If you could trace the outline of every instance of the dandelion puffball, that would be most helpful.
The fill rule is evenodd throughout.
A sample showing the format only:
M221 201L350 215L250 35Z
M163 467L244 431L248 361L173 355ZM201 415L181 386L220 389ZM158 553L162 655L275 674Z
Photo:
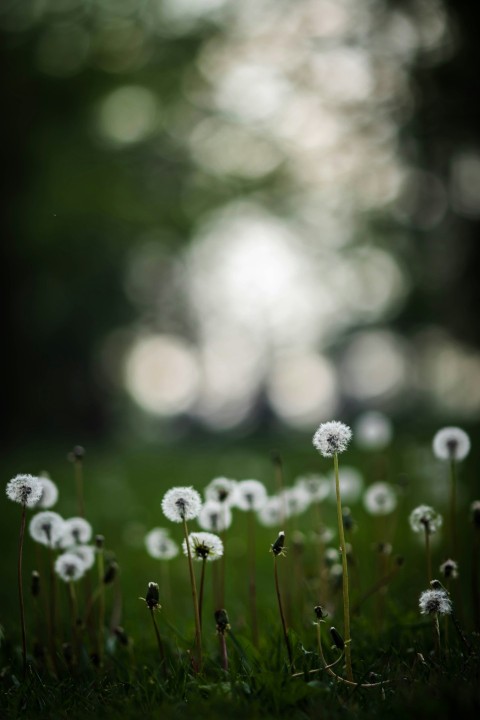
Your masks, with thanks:
M188 537L188 543L191 555L194 560L203 561L203 560L212 561L219 559L223 554L224 550L222 540L215 534L207 532L192 532ZM188 557L187 541L183 540L182 546L184 554Z
M259 481L252 479L238 481L235 501L238 508L245 511L253 510L258 512L265 503L267 499L267 493L264 485Z
M73 547L69 548L69 552L75 555L80 558L83 563L85 571L89 570L94 565L96 556L96 552L94 546L90 545L78 545Z
M356 468L344 465L339 468L339 483L342 502L353 504L359 500L361 496L364 484L364 480L362 474ZM336 502L335 476L332 471L328 476L330 488L329 501Z
M232 520L232 514L229 506L226 502L222 503L215 500L207 500L203 505L197 519L198 523L203 530L215 532L221 532L230 527Z
M177 556L179 552L178 546L168 535L168 531L162 528L154 528L145 536L145 544L148 554L155 559L169 560Z
M88 521L81 517L72 517L64 521L64 530L59 542L59 546L64 549L68 548L75 545L88 543L91 539L92 535L92 526Z
M452 613L452 605L448 595L444 590L438 589L430 589L421 593L419 600L419 605L421 614L431 614L436 613L444 615Z
M55 562L54 567L55 572L60 578L66 582L75 582L83 577L85 570L85 565L81 558L69 551L58 556Z
M393 433L392 424L389 418L382 413L375 411L368 411L359 416L355 423L355 441L358 446L366 450L381 450L388 446L391 441Z
M386 515L394 511L397 505L397 497L395 492L389 484L384 482L376 482L368 487L363 497L363 504L368 513L375 516L379 516Z
M458 566L457 562L451 559L447 559L444 563L441 564L439 569L442 575L447 579L456 579L458 576Z
M325 457L331 457L337 454L344 452L347 448L352 436L351 428L339 421L331 421L321 424L318 428L315 433L312 441L315 448Z
M39 478L28 474L19 474L13 478L7 483L6 490L7 497L14 502L18 503L30 508L36 506L42 495L42 485Z
M262 507L257 512L257 518L261 525L268 527L275 527L282 523L284 518L284 509L280 497L276 496L272 496L267 499Z
M310 475L301 476L296 479L295 485L301 488L309 494L311 503L321 502L329 495L330 485L329 481L325 478L316 474L308 474Z
M232 504L235 500L235 492L237 485L237 481L224 477L216 477L205 487L205 494L206 500L213 500L223 504Z
M293 487L284 489L280 494L281 501L286 512L286 517L293 517L301 514L310 506L310 494L301 486L295 486Z
M409 517L409 522L413 531L417 533L424 532L428 532L429 535L434 533L441 527L443 520L442 516L435 511L432 507L425 505L420 505L412 511Z
M164 515L172 522L181 523L184 521L195 519L198 515L201 509L202 503L199 493L192 487L174 487L167 491L164 496L161 504Z
M42 494L37 506L44 509L48 509L54 506L58 499L59 492L56 484L51 480L49 476L45 474L41 474L38 478L42 485Z
M29 533L33 540L46 546L52 548L56 547L64 531L64 527L65 523L63 519L58 513L50 511L44 511L38 513L32 517L29 526Z
M467 457L471 446L469 437L465 431L457 427L445 427L438 431L433 438L433 451L436 457L441 460L454 460L461 461Z

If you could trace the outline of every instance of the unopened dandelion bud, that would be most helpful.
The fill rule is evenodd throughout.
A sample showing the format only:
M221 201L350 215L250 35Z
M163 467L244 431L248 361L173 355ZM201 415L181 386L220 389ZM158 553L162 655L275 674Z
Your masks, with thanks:
M343 526L346 531L349 532L353 531L355 527L355 522L352 515L349 507L346 506L342 508L342 512Z
M103 535L99 534L98 533L95 537L95 545L97 549L102 550L104 547L105 543L105 539Z
M118 564L114 561L108 565L103 578L103 583L106 585L111 584L117 576L119 568Z
M76 445L68 455L68 459L72 462L81 462L85 456L86 452L84 447L79 445Z
M276 540L271 546L271 550L274 556L285 555L285 549L284 545L285 539L285 531L280 531Z
M215 611L214 615L216 624L216 629L218 634L223 635L230 629L230 625L228 615L226 609L220 609Z
M156 609L160 609L159 598L159 587L157 583L153 582L149 582L147 590L146 597L140 599L144 599L147 605L148 609L152 610Z
M114 628L114 633L117 639L120 643L121 645L128 646L129 644L129 638L123 627L119 626L118 626Z
M315 614L318 620L321 620L327 617L328 613L322 605L316 605L314 609Z
M470 505L472 523L476 529L480 529L480 502L479 500L472 502L471 507Z
M31 581L31 593L34 598L38 597L40 593L40 575L38 571L34 571L32 572Z
M344 640L343 639L339 632L337 631L335 627L331 627L330 629L330 633L335 646L340 650L344 650L345 646Z

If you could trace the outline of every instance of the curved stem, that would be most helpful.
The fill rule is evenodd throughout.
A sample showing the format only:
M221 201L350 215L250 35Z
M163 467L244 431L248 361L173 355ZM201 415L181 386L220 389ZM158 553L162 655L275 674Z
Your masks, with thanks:
M195 577L188 534L188 530L186 520L183 518L183 527L186 544L188 561L191 586L193 604L194 608L194 614L196 633L195 639L197 652L198 671L200 672L202 667L202 648L201 625L199 611L198 601Z
M336 674L331 668L334 663L331 665L327 664L324 656L321 638L321 632L320 623L316 623L317 633L317 639L319 651L320 656L324 667L322 669L326 670L329 674L337 680L347 685L355 687L370 688L379 687L384 685L388 683L388 680L375 683L357 683L353 681L348 680Z
M335 452L334 457L335 483L336 487L337 514L338 526L342 557L342 570L344 617L345 656L346 670L348 680L353 683L353 675L351 659L350 617L349 598L348 568L346 552L346 548L344 531L339 478L338 456Z
M277 560L277 556L274 555L274 571L275 585L278 603L282 626L288 656L289 660L290 670L294 669L293 668L293 656L285 618L284 614L279 585L278 577Z
M22 568L23 546L25 532L26 516L26 507L23 503L20 528L18 551L18 563L17 567L18 577L18 588L22 638L22 652L23 674L23 678L25 679L27 671L26 646L26 632L25 621L24 602L23 589Z

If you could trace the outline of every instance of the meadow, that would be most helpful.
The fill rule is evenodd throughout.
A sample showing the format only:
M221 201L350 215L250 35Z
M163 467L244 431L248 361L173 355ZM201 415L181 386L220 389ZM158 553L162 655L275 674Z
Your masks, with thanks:
M121 446L115 452L92 447L68 460L63 448L31 448L3 465L7 480L19 473L47 471L59 489L59 500L48 510L68 519L84 513L92 527L93 566L71 584L56 575L55 608L53 615L51 563L72 547L50 549L30 538L29 524L40 508L27 508L22 571L26 630L26 674L23 668L17 577L17 545L22 507L3 496L0 677L2 717L178 717L367 717L447 717L458 711L468 717L479 709L478 571L480 528L470 506L479 496L477 476L478 451L473 434L471 451L460 463L437 458L431 446L437 427L395 433L389 442L361 443L354 426L353 440L338 455L350 602L351 643L345 634L343 573L332 457L323 457L307 436L282 434L254 439L204 438L169 446ZM231 526L218 532L224 550L210 562L194 562L197 602L203 585L200 659L188 560L182 549L182 522L171 522L162 511L162 500L171 488L195 488L205 504L205 490L215 478L235 478L237 494L246 479L254 479L266 489L258 513L248 509L249 494L231 504ZM430 532L414 532L409 519L414 508L430 505L444 520ZM156 544L166 537L179 551L169 560L151 556L144 539L155 527L165 531ZM430 578L440 581L440 607L419 607L420 594L430 589ZM451 558L458 563L458 577L446 577L440 566ZM453 511L450 475L454 465L458 475ZM197 519L188 520L188 533L204 531ZM387 483L386 495L374 493L377 482ZM351 652L353 679L349 681L347 651ZM431 578L424 540L431 549ZM79 471L84 496L79 506ZM39 573L39 586L31 582L34 570ZM191 543L193 557L199 544ZM228 616L214 613L224 608Z

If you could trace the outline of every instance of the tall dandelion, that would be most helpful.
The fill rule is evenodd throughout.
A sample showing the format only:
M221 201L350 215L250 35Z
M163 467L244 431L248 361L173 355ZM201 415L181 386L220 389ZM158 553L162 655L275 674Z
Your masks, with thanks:
M205 570L206 562L211 562L217 560L223 556L224 549L223 544L219 536L209 532L191 532L187 539L183 541L182 547L183 551L186 556L190 555L195 560L202 563L201 574L199 597L198 606L199 604L199 612L200 626L202 626L202 619L204 592Z
M167 491L164 496L161 504L164 515L171 521L182 524L186 543L188 561L195 621L196 634L195 638L197 653L198 670L200 671L202 667L202 650L201 627L197 591L191 553L190 545L188 542L188 531L187 520L192 520L198 517L202 504L201 498L198 492L192 487L174 487Z
M80 642L78 632L78 618L79 620L77 598L74 584L84 576L85 572L85 566L83 560L76 554L69 552L65 552L57 557L54 567L56 574L68 585L71 616L74 653L74 662L78 661L80 649Z
M431 549L430 547L430 536L436 532L442 525L443 519L432 507L425 505L420 505L412 511L409 517L409 522L412 530L416 533L424 533L425 541L426 558L427 566L427 577L429 583L432 579Z
M438 459L449 462L450 471L450 551L456 557L458 557L458 543L456 525L456 495L457 473L457 463L465 459L470 451L470 440L468 435L461 428L455 427L445 427L438 431L433 438L433 452Z
M338 455L346 450L352 437L352 430L346 425L337 421L332 421L321 424L313 436L313 444L323 457L329 458L333 456L334 466L337 510L337 517L342 558L342 573L344 616L345 653L346 672L348 680L353 682L353 677L351 657L350 618L348 572L347 555L343 523L338 460Z
M421 593L419 600L420 613L426 615L432 616L435 644L437 653L440 653L441 648L440 631L438 615L450 615L452 612L452 604L447 592L442 589L429 589Z
M288 656L290 672L293 669L293 655L283 606L278 576L277 559L280 556L285 556L286 552L285 543L285 532L281 531L278 535L276 541L272 544L270 549L273 555L274 561L274 575L275 587L284 638Z
M26 507L31 508L36 506L40 499L42 494L42 484L38 478L28 474L19 474L13 478L7 483L6 490L6 494L9 499L21 505L22 509L19 538L17 571L22 640L22 649L23 675L25 678L27 669L26 652L26 637L24 604L22 570L23 548L26 520Z

